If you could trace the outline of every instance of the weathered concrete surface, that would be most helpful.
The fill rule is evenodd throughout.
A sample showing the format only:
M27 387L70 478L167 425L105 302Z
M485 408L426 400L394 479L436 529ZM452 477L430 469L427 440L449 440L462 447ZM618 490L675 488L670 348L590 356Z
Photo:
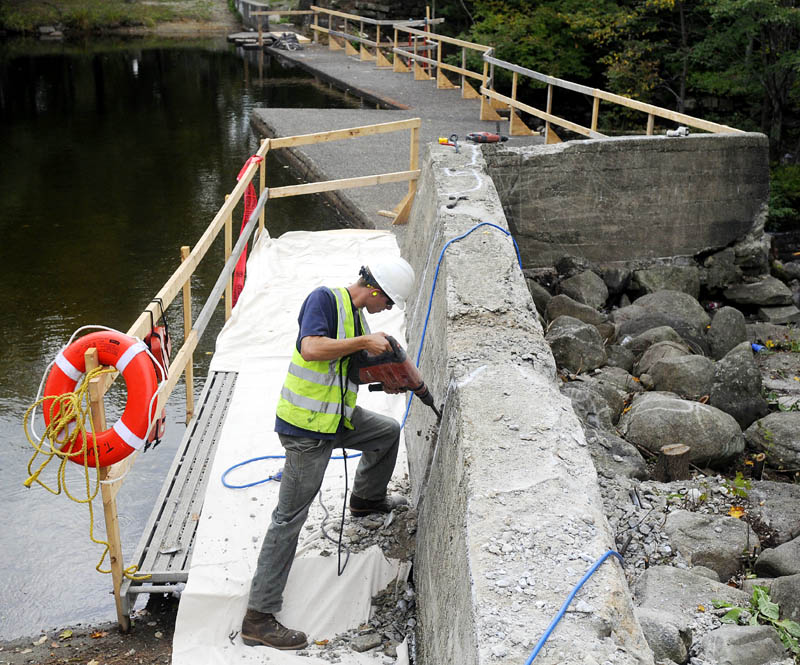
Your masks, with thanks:
M552 145L523 147L503 146L486 152L487 162L527 268L551 266L563 255L580 256L598 262L607 262L690 256L713 249L721 249L751 233L761 235L769 190L768 143L764 135L752 133L733 134L699 134L677 139L660 136L587 140Z
M419 364L433 395L445 405L438 433L432 412L415 399L406 426L410 473L420 510L415 575L419 599L417 656L422 664L523 663L569 593L593 562L613 546L584 433L567 398L560 394L553 359L543 335L510 239L497 228L483 226L447 248L440 268ZM446 242L484 221L507 229L502 207L479 150L470 146L459 155L443 147L432 146L424 160L417 198L400 247L417 272L420 291L407 309L411 357L419 349L438 258ZM539 664L654 662L634 615L627 585L618 562L609 559L587 582L536 660ZM448 210L449 197L467 192L469 199Z

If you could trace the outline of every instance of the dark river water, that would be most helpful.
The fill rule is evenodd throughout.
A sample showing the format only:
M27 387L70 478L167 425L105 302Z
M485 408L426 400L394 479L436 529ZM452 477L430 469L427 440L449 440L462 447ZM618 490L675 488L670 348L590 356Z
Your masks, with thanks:
M37 42L0 42L0 335L0 495L4 509L0 551L0 639L34 635L59 626L115 619L110 576L94 571L102 549L89 540L89 509L39 487L23 488L32 451L22 429L23 414L35 398L43 371L78 327L97 323L125 331L178 265L180 245L194 245L233 186L241 165L258 147L249 125L249 111L255 107L347 107L359 104L296 70L267 59L260 77L254 52L241 53L225 42L169 43L136 41L44 46ZM160 446L139 456L118 497L122 536L127 561L132 555L183 431L183 388L181 384L168 405L167 436ZM272 237L287 231L338 228L344 223L334 210L312 196L279 199L268 204L267 225ZM192 282L195 317L223 262L221 240L212 250ZM208 328L195 357L195 395L200 393L222 317L218 314ZM273 157L268 162L268 184L275 186L297 182ZM124 392L116 387L110 396L111 417L124 406ZM180 297L167 314L174 332L181 329ZM82 478L70 464L70 489L80 495ZM54 467L42 476L55 487ZM96 524L102 525L102 504L98 502Z

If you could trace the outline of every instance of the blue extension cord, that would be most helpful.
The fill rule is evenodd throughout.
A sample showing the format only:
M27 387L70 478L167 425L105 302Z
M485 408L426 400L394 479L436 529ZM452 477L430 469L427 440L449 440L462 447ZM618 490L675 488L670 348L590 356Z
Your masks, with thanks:
M597 560L573 589L567 598L556 616L551 622L545 632L539 640L525 665L530 665L539 653L547 640L565 613L569 605L577 593L583 585L608 557L613 555L618 558L624 566L623 556L614 550L609 550Z
M464 238L482 226L490 226L511 237L514 245L520 269L522 269L522 264L519 249L515 240L508 231L495 224L487 222L481 222L463 234L449 240L443 247L439 256L431 289L425 321L415 364L418 368L432 306L432 301L444 253L451 244ZM224 486L233 489L240 489L255 486L273 480L280 480L281 472L263 479L242 485L231 485L225 481L228 473L239 467L258 461L266 459L285 459L283 455L275 455L252 458L236 464L227 469L222 475L221 479ZM408 401L404 417L400 428L404 428L410 409L413 393ZM348 456L348 460L361 456L359 454ZM344 456L335 456L330 459L344 459Z
M563 616L577 593L591 576L609 556L615 556L624 564L623 558L617 551L609 550L596 561L572 590L556 616L552 621L538 642L525 664L530 665L537 656ZM489 226L499 230L510 237L511 233L497 225L487 222L480 222L465 233L450 240L445 244L439 255L432 285L422 334L415 364L418 368L432 307L432 301L444 253L451 244L464 238L482 226ZM267 478L244 485L231 485L226 482L227 474L235 469L253 462L265 459L285 459L282 455L256 457L239 463L226 470L222 476L222 482L225 487L236 489L250 487L272 480L280 480L281 472ZM401 427L405 426L412 399L409 398ZM521 270L522 264L519 250L516 240L512 237ZM335 456L330 459L346 459L348 456ZM350 458L360 456L355 454Z

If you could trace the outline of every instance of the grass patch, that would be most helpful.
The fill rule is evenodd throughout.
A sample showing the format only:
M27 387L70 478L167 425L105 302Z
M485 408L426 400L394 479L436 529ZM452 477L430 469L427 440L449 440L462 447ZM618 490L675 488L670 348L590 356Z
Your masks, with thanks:
M191 0L180 2L169 0L132 0L60 0L56 2L45 0L4 0L0 5L0 28L15 33L32 33L41 25L59 25L72 32L95 32L115 28L141 26L150 27L163 22L185 20L205 22L212 18L213 0Z

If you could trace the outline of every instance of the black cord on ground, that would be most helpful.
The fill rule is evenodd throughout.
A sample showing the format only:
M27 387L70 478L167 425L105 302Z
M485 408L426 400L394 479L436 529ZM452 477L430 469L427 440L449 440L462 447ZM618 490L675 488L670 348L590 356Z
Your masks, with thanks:
M344 566L341 565L342 542L347 502L348 490L347 459L347 454L345 449L342 448L343 456L345 483L345 489L342 508L342 515L339 534L339 538L337 556L337 576L341 576L343 573L349 559L349 548L347 551L347 557Z

